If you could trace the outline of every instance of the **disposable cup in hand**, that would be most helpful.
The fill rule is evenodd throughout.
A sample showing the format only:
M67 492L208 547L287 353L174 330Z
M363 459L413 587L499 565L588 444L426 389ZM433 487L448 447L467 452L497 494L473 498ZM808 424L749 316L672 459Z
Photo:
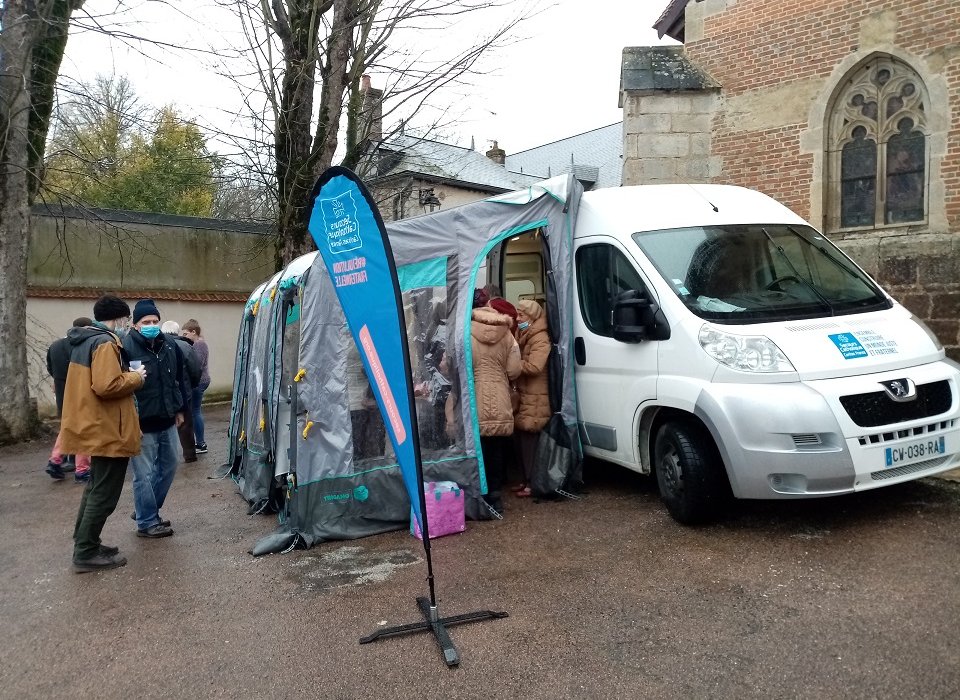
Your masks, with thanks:
M142 362L137 360L133 360L131 361L130 362L130 369L134 371L135 371L139 370L142 365Z

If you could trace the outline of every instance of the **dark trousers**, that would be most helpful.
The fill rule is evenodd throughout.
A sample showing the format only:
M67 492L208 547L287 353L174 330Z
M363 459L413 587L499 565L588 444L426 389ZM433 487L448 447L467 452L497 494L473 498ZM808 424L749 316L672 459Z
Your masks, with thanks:
M507 467L513 459L514 453L512 436L481 436L480 442L487 482L487 490L490 497L499 497L506 479Z
M97 555L101 544L100 535L107 519L115 510L121 494L129 459L125 457L120 458L91 456L90 477L83 494L75 525L74 538L74 559L79 561L92 558Z
M182 447L184 462L193 462L197 460L196 445L194 431L193 415L190 410L185 409L183 413L184 420L177 430L180 443Z
M529 485L534 475L535 457L540 435L540 432L531 432L519 430L515 432L521 460L525 482Z

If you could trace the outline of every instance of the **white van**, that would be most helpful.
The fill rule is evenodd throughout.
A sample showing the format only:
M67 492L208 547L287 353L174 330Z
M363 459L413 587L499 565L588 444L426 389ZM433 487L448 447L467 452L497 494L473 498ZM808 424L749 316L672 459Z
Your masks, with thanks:
M960 448L960 373L927 326L896 302L832 243L785 207L755 190L719 185L654 185L590 191L582 195L575 236L576 295L573 326L580 432L584 453L645 473L655 472L662 496L673 518L684 523L702 522L716 515L727 494L754 499L813 497L848 493L920 478L956 467ZM543 278L530 234L507 242L502 257L504 293L509 298L542 298Z

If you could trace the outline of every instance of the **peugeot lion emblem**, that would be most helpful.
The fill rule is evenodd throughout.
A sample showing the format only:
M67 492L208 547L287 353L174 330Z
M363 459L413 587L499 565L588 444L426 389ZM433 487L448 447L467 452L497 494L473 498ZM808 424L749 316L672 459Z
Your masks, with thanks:
M907 402L915 400L917 396L916 387L913 381L907 378L902 378L880 382L889 397L896 402Z

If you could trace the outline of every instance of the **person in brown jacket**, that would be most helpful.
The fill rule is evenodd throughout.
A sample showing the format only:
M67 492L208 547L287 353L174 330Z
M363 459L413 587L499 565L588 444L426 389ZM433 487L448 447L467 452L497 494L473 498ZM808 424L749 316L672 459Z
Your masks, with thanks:
M126 561L117 548L102 545L100 535L107 519L115 509L121 493L129 459L140 452L140 429L133 395L144 383L146 371L142 366L133 371L125 371L119 336L130 315L129 305L115 296L105 295L94 304L94 325L70 330L68 334L72 349L66 380L61 430L62 449L67 453L91 455L90 478L84 491L75 525L73 567L79 573L108 569L125 565Z
M506 475L506 466L512 451L511 437L514 430L514 419L510 396L510 382L520 374L520 357L518 345L510 332L513 319L488 307L481 306L472 310L471 331L471 344L477 414L480 428L480 443L487 480L487 504L499 513L503 510L501 492Z
M520 397L519 406L515 416L516 435L526 483L517 491L517 496L531 496L529 484L533 476L534 461L540 432L549 420L551 413L547 372L547 364L551 347L545 314L541 306L534 300L520 300L517 304L518 340L521 356L521 374L517 381Z

